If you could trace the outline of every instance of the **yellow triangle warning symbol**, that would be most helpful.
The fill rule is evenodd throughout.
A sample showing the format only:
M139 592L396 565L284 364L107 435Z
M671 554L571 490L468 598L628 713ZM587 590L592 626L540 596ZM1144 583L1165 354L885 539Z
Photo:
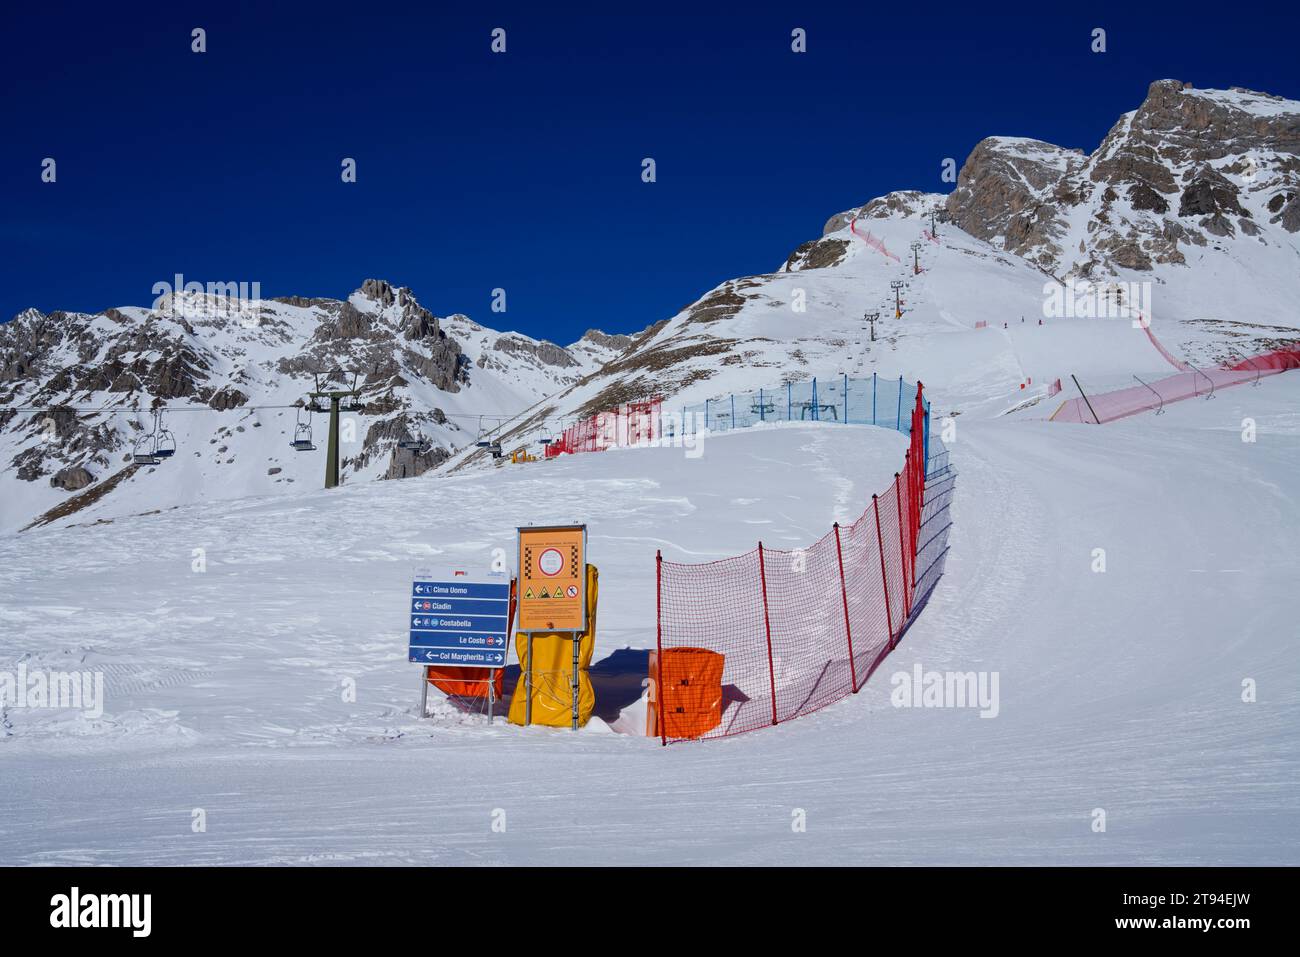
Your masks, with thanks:
M555 599L559 599L564 597L563 593L558 587L552 596Z
M548 594L548 589L544 587L540 594L540 598L545 599L550 597L549 592Z
M535 597L534 592L530 586L525 593L524 596L525 599L534 599Z

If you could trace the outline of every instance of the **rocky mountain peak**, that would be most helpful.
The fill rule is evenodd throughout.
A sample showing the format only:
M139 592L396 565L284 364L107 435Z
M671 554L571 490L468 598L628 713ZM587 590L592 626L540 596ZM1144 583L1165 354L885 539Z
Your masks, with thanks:
M1141 106L1121 117L1091 155L1031 139L995 136L979 142L961 169L957 187L945 202L951 219L968 232L1027 259L1053 275L1115 275L1120 270L1150 271L1156 264L1184 265L1187 249L1242 237L1269 244L1269 226L1292 234L1300 229L1300 103L1267 94L1241 90L1197 90L1182 81L1166 79L1152 83Z

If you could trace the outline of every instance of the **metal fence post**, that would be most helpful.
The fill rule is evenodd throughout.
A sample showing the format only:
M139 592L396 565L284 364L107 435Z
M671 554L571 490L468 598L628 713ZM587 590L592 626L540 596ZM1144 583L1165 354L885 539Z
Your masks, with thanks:
M734 430L736 428L735 407L735 398L734 393L731 396L731 412L730 429Z
M900 551L900 567L903 596L903 606L904 616L900 625L900 634L902 629L902 623L906 622L910 614L909 598L907 584L907 566L904 543L904 521L910 522L910 518L905 516L901 503L900 473L895 473L894 487L896 498L896 508L898 520Z
M842 600L851 674L851 684L853 693L857 694L858 688L856 677L856 668L852 642L851 627L847 599L847 594L840 533L840 527L837 521L834 526L841 583Z
M665 690L663 680L662 616L662 556L661 551L657 549L656 558L656 645L657 653L656 662L657 672L656 701L658 713L658 720L661 739L661 746L666 746L666 733L664 703Z
M763 389L760 386L759 395L759 403L760 421L765 421L765 405Z
M772 722L775 726L778 722L774 675L774 663L772 647L770 622L763 547L761 541L758 544L758 556L760 567L760 578L762 591L769 669L770 690L772 699Z
M813 376L812 383L812 396L811 400L812 406L812 417L814 421L819 420L819 411L817 387L817 379Z
M889 645L892 650L894 644L894 635L892 625L892 615L888 591L888 585L883 546L883 539L879 514L877 495L872 494L872 506L874 511L882 578L882 583L887 619L887 627L889 638Z
M787 382L787 421L792 421L792 386L790 382Z
M849 419L848 412L848 378L846 372L843 376L843 402L844 414L843 418L844 424L848 424Z
M877 373L873 371L872 380L873 384L872 395L872 424L874 427L877 423Z

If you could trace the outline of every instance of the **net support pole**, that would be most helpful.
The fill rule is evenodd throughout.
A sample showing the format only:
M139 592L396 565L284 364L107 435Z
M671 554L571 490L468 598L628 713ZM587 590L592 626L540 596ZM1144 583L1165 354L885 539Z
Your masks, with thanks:
M901 502L901 490L900 473L895 473L894 489L896 498L896 505L899 533L900 557L900 577L902 586L903 616L900 626L900 635L903 625L910 615L909 600L907 585L907 573L906 550L904 544L904 522L911 520L906 518Z
M758 555L760 570L760 580L762 592L769 673L770 690L772 702L772 725L778 724L777 702L775 693L774 664L772 645L768 597L766 582L764 553L761 540L758 544Z
M571 678L572 712L571 730L577 732L579 724L579 657L581 637L581 633L575 631L572 635L572 673Z
M892 623L892 616L888 591L888 585L884 555L882 535L878 504L878 496L873 493L872 504L877 532L878 548L882 578L882 585L884 597L890 648L894 648L894 637Z
M1075 375L1071 373L1071 377L1090 411L1093 415L1096 424L1100 425L1101 423L1086 394L1079 383Z
M662 628L662 557L661 550L656 551L656 672L655 703L658 714L658 722L661 740L661 746L666 746L666 729L664 721L664 703Z
M898 388L898 407L896 423L896 431L901 431L901 400L903 389L903 379L900 374Z
M533 694L533 634L530 630L526 634L527 656L527 666L525 674L525 689L526 693L525 712L525 726L529 726L531 722Z
M854 694L858 692L858 686L856 675L856 668L852 641L851 626L847 601L847 594L840 533L840 525L836 521L834 528L841 585L841 593L848 649L851 677L851 686Z
M420 718L427 718L428 676L428 671L427 667L422 667L420 672L421 680Z

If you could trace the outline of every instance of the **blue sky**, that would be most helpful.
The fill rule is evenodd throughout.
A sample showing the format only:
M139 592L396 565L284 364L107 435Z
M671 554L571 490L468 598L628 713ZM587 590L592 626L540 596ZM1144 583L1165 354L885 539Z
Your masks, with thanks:
M485 324L567 343L590 327L628 333L665 318L725 278L774 269L834 213L899 187L950 190L939 178L945 156L961 161L985 134L1025 135L1091 150L1155 79L1173 77L1204 87L1243 86L1300 98L1294 59L1296 13L1252 4L1247 17L1216 14L1211 25L1190 6L1139 11L1134 4L960 8L939 5L675 4L617 5L628 12L604 12L582 5L465 5L469 13L379 4L8 4L1 16L0 318L27 308L85 310L151 302L153 284L178 274L202 282L260 282L263 295L345 296L369 276L409 286L434 313L464 312ZM495 56L488 48L493 27L507 29L507 53ZM190 53L190 30L207 29L208 53ZM1092 28L1107 29L1107 53L1089 52ZM340 182L342 158L357 159L357 183ZM57 159L57 183L39 181L44 157ZM807 30L808 53L791 53L790 32ZM506 289L507 313L489 312L493 288ZM658 182L641 182L642 158L656 159Z

